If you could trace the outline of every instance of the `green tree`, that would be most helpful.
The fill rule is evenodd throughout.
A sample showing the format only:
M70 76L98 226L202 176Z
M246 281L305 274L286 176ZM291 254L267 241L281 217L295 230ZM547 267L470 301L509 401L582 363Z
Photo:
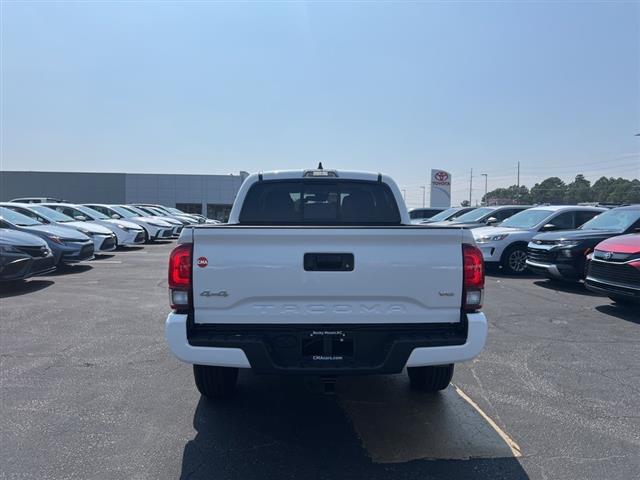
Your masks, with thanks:
M531 202L536 203L563 204L567 189L566 185L559 177L550 177L538 184L536 184L530 189Z
M590 202L592 197L591 186L590 181L586 180L582 174L576 176L574 181L567 185L564 202L568 204L574 204L584 202Z
M631 181L632 186L625 198L624 203L631 203L640 204L640 180L636 179Z
M606 202L606 198L609 193L611 189L611 185L613 178L609 179L603 176L592 185L591 190L591 195L592 201L597 202Z
M528 188L523 185L520 186L512 185L507 188L499 188L487 193L487 195L482 197L483 203L490 205L513 204L526 204L530 202L530 197Z
M605 201L611 203L625 203L628 201L627 199L632 197L635 189L634 185L631 181L621 178L616 179L610 179L609 190L606 196Z

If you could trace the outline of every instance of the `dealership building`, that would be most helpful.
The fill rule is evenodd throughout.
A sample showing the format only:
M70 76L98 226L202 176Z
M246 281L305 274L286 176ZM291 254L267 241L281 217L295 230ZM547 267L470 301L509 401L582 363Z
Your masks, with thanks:
M7 201L15 198L32 197L48 197L59 198L72 203L101 203L110 204L149 203L175 207L186 212L203 214L212 219L226 220L240 186L248 174L244 171L238 174L222 175L143 174L113 173L5 171L0 171L0 200Z

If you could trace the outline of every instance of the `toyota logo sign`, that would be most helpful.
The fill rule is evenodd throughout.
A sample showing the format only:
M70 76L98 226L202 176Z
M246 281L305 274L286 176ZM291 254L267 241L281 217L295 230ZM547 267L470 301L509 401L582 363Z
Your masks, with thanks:
M449 175L447 172L441 171L437 171L434 176L437 181L444 182L448 180L449 179Z

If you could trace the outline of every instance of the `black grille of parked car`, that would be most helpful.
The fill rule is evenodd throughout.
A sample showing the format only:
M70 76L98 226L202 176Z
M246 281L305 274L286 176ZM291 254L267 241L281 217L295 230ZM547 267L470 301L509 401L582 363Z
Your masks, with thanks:
M143 241L144 239L144 232L142 231L138 233L137 234L134 241L137 242Z
M172 235L172 231L170 230L163 230L161 236L163 238L167 238L171 236Z
M546 250L536 249L528 249L528 259L533 262L540 263L553 263L555 258L555 254Z
M115 239L112 237L108 237L110 238L105 239L103 243L102 244L101 249L104 250L112 249L115 245Z
M45 257L48 253L48 248L44 246L16 246L17 249L33 257Z
M606 281L636 286L640 286L640 270L637 269L628 264L615 264L596 261L591 261L589 267L588 276L597 280Z
M20 273L25 269L28 263L31 260L26 257L18 259L6 264L2 267L2 277L7 278L12 277Z
M88 258L94 255L94 247L93 243L86 245L81 248L79 256L82 259Z

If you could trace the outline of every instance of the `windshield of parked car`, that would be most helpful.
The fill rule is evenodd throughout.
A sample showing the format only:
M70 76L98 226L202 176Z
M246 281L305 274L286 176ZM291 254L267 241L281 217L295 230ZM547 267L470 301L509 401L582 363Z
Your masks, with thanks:
M626 208L615 209L604 212L583 224L579 229L586 230L594 229L597 230L610 230L623 231L630 227L632 224L640 219L640 209Z
M0 207L0 216L8 222L14 225L19 226L30 226L41 225L43 224L27 216L20 213L14 211L5 207Z
M153 217L157 217L159 215L166 215L166 213L160 212L158 212L155 208L151 207L133 207L137 210L141 210L145 213L149 214Z
M50 221L58 223L64 223L76 221L74 219L66 215L51 208L43 206L33 204L28 208Z
M249 190L243 203L240 218L240 224L263 225L399 225L402 220L390 188L382 182L338 180L303 180L293 179L282 181L266 181L255 183Z
M119 206L110 206L109 208L124 218L129 218L138 217L142 215L136 214L126 209Z
M74 205L72 208L80 212L91 219L97 219L102 220L109 219L109 217L98 211L91 208L80 205Z
M166 216L168 212L164 212L158 208L154 207L148 207L148 211L153 214L162 216Z
M438 209L426 209L415 209L410 211L409 214L410 218L415 220L424 219L431 219L433 215L441 211Z
M448 219L452 216L457 212L460 210L457 208L449 208L429 218L428 220L433 221L444 221Z
M481 207L466 213L455 219L455 222L473 222L478 221L484 217L488 214L496 210L496 208L488 207Z
M167 211L168 211L175 214L183 214L186 213L176 208L169 207L165 207Z
M555 212L552 210L537 210L526 210L518 213L508 218L501 223L499 226L520 229L531 229L546 218L550 217Z
M145 211L139 208L138 208L129 205L123 206L122 207L122 208L129 211L138 216L145 217L149 217L153 215L151 215Z

